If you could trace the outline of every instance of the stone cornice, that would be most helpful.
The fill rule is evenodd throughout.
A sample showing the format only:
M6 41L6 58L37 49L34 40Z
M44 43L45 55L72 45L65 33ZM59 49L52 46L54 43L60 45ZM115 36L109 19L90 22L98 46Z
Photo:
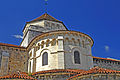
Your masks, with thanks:
M92 47L94 43L94 42L92 38L88 35L81 32L73 31L59 30L61 31L53 31L44 33L35 37L30 43L27 47L27 49L28 49L33 46L35 42L45 37L53 35L59 35L64 34L65 35L66 34L71 35L72 34L73 35L80 36L84 38L88 39L88 40L91 44Z

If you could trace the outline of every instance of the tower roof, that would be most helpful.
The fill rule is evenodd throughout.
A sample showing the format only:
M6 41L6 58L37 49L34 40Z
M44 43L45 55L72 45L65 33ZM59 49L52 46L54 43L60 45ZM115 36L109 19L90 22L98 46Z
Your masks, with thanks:
M44 20L48 20L58 22L62 22L58 20L46 13L37 18L29 22L26 23L28 23L36 21Z

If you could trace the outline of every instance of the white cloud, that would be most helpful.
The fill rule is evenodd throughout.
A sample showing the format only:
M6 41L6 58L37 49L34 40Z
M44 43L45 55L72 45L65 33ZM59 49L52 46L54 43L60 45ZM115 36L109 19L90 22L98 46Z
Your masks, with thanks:
M23 36L19 35L13 35L14 37L19 39L23 39Z
M108 45L105 45L104 47L106 52L108 52L110 48Z

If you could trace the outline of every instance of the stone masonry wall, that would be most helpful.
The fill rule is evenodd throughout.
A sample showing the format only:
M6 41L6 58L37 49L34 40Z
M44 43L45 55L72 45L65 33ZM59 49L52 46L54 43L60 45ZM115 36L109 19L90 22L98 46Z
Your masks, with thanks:
M105 60L101 59L93 58L94 68L96 66L108 69L116 70L120 70L120 62L116 61L111 61L113 60L109 61L111 60Z
M21 48L12 47L8 46L0 46L0 57L1 55L0 60L0 76L11 74L17 71L27 72L27 63L28 65L27 61L28 57L25 51L25 49Z

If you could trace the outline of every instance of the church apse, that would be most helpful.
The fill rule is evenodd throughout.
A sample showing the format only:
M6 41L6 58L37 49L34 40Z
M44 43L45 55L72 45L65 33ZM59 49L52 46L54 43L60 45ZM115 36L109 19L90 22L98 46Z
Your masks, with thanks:
M30 66L31 70L30 71L37 72L37 71L41 71L55 69L85 69L85 70L89 69L93 67L93 59L91 55L91 47L93 44L92 39L88 36L82 33L77 32L73 31L53 31L55 32L46 33L35 38L28 47L30 55L32 55L29 60L29 64L31 63L32 65ZM73 60L74 54L73 56L74 51L77 51L75 50L79 51L79 56L80 54L79 60L80 64L75 64L74 62L74 58ZM48 63L48 64L44 66L42 64L44 59L42 58L44 57L42 57L45 52L49 53L48 54L48 59L47 57ZM77 33L77 36L76 37L80 39L85 40L84 47L80 47L81 44L82 46L83 46L81 42L77 42L79 41L73 39L73 42L70 38L75 38L75 36L73 37L73 35L76 35ZM70 39L71 41L66 42L66 38L69 37L69 41ZM34 66L34 62L36 62L36 66L35 67ZM79 36L83 37L82 38L78 37ZM33 70L33 66L34 68L35 68L34 71ZM77 43L81 43L79 44ZM70 55L72 56L69 56Z

